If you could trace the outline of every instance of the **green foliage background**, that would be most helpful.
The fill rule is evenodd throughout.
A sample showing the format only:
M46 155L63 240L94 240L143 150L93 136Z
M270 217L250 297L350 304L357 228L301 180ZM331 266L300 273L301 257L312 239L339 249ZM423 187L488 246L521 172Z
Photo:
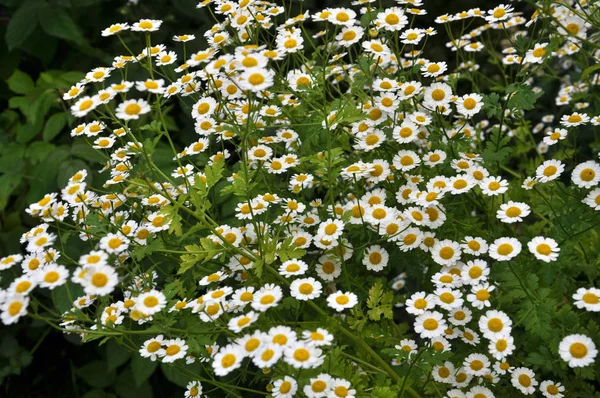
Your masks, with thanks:
M0 0L0 141L0 256L20 251L19 236L36 223L24 213L25 207L46 193L56 191L78 170L86 168L90 171L98 169L102 158L81 140L73 140L68 133L75 120L66 114L61 94L94 67L110 65L114 56L124 53L118 40L101 37L100 31L114 22L132 22L144 17L160 18L166 22L156 36L157 42L169 43L172 34L196 34L198 48L203 48L202 35L213 23L205 12L196 10L197 0L140 0L136 6L123 0ZM185 382L166 368L156 372L157 363L143 360L122 349L113 341L103 344L82 345L77 337L62 335L40 322L25 320L16 325L0 328L0 397L76 397L89 398L122 397L182 396ZM473 7L491 8L500 2L479 0L459 1L427 0L427 8L438 13L455 12ZM303 1L304 10L348 4L340 1L310 1ZM177 131L176 121L181 110L175 108L171 113L172 131ZM440 39L439 44L430 47L430 51L447 51ZM48 300L61 301L60 293L48 295ZM188 142L183 128L176 138ZM219 396L214 391L210 396Z

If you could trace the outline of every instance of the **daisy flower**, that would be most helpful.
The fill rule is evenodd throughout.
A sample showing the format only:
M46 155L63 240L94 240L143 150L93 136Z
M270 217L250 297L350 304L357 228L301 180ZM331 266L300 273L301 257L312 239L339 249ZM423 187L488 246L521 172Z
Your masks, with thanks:
M520 367L513 370L511 377L511 381L512 385L516 388L522 393L526 395L530 395L535 393L538 383L535 379L535 374L531 369Z
M141 99L136 100L132 99L124 102L118 105L115 112L117 118L124 120L135 120L139 119L140 115L150 112L150 106L145 100Z
M15 294L11 295L7 295L6 297L2 297L0 308L0 318L4 325L10 325L17 322L19 318L27 314L27 308L29 304L29 300L28 296L19 294Z
M415 332L420 334L421 338L430 338L442 336L447 325L441 313L433 311L427 311L422 314L417 316L414 323L414 328Z
M277 306L283 295L280 287L276 285L272 284L267 284L255 293L251 304L253 308L258 311L263 312L272 307Z
M493 310L489 310L491 311L486 311L485 315L481 316L478 323L480 330L483 334L483 336L489 339L503 335L510 334L511 330L512 321L504 312Z
M334 309L338 312L340 312L346 309L354 307L358 302L357 296L353 293L349 292L345 293L341 291L337 291L327 297L328 306Z
M150 32L157 31L160 27L162 23L162 20L143 19L133 24L131 28L132 31L137 31Z
M166 307L166 298L164 294L157 290L149 290L151 291L140 294L137 298L135 308L142 313L146 315L152 315L160 311Z
M295 379L288 376L286 376L282 379L280 379L273 382L273 388L271 392L274 398L290 398L295 395L298 388L298 384Z
M593 364L598 352L594 343L588 336L577 334L566 336L559 344L559 353L562 359L567 362L569 367L573 368L586 366Z
M315 368L321 365L324 361L324 356L322 356L322 350L318 348L303 342L294 342L284 349L284 359L287 364L297 369L306 369Z
M573 171L571 177L573 183L580 188L590 188L596 186L600 181L600 165L594 161L587 161L577 165Z
M564 115L561 119L560 123L564 126L571 127L575 127L584 124L588 123L590 119L590 117L586 114L576 112L570 115Z
M461 246L463 252L476 256L478 256L487 253L488 249L488 245L484 238L467 236L465 237Z
M329 397L334 398L355 398L356 390L351 388L351 383L344 379L338 378L333 379Z
M333 335L326 330L322 328L318 328L314 331L307 330L302 333L302 335L305 341L316 346L328 346L332 344L334 338Z
M290 286L290 292L291 296L299 300L303 301L312 300L320 296L322 292L322 284L318 281L311 277L309 278L297 279L292 282Z
M465 95L459 99L456 103L458 113L467 117L471 117L478 113L482 109L483 105L483 97L478 94L474 93Z
M287 278L292 276L301 275L305 274L308 268L308 264L301 260L296 259L292 259L283 263L279 268L279 273Z
M489 255L493 258L498 261L506 261L510 260L515 257L519 254L522 248L521 243L517 239L513 238L504 237L495 240L490 246L489 251Z
M330 375L322 373L313 378L310 378L308 383L304 386L303 391L305 395L309 398L318 398L325 397L328 391L330 390L333 383L333 379Z
M383 270L387 266L389 259L389 255L387 251L378 245L374 245L367 248L362 262L368 270L378 272Z
M592 288L579 288L573 296L574 303L577 308L584 309L587 311L596 312L600 312L600 289Z
M460 260L461 255L462 251L458 243L450 240L444 240L436 243L432 249L431 252L433 260L438 264L447 266L455 263Z
M489 300L491 296L490 292L496 289L494 286L491 286L486 282L478 285L472 286L471 290L471 294L467 294L467 299L471 304L474 307L480 310L491 305Z
M587 194L587 196L581 202L589 206L593 209L596 210L600 210L600 188L596 188Z
M163 345L165 340L163 335L160 335L145 341L139 351L140 355L145 358L150 358L151 361L156 361L160 357L164 356L164 350Z
M463 369L470 374L474 376L483 376L489 372L491 364L490 360L483 354L474 353L469 355L464 359L463 364Z
M403 29L408 23L408 18L404 15L404 10L398 7L390 7L379 13L375 22L378 26L385 30L390 31L399 31Z
M523 221L523 217L525 217L530 214L530 207L526 204L521 202L517 202L509 201L508 203L502 204L497 212L497 218L501 221L505 223L512 223L519 222Z
M246 314L231 318L228 323L228 328L234 332L234 333L238 333L255 322L258 318L258 314L252 311L251 311Z
M563 391L565 391L565 387L560 383L556 383L550 380L547 380L540 383L539 390L543 394L545 398L560 398L564 397Z
M66 283L69 276L69 272L67 268L61 265L50 263L37 270L35 276L40 287L48 288L52 290L57 287Z
M557 260L560 249L557 242L551 238L546 238L539 236L532 239L527 245L530 252L535 255L536 258L545 262L551 262Z
M552 159L544 162L536 168L536 177L537 181L542 182L548 182L557 179L561 174L564 170L564 164L557 160Z
M486 177L481 181L479 185L481 189L483 194L489 196L495 196L500 195L504 193L508 190L508 181L499 177Z
M234 370L240 367L243 359L245 355L243 349L237 345L230 344L220 349L218 353L214 357L212 365L215 375L220 376L225 376Z
M475 285L481 282L486 280L490 272L488 265L485 261L477 259L468 261L467 264L463 265L461 269L461 275L462 281L466 284Z
M202 396L203 387L200 381L192 381L187 384L186 389L184 396L186 398L198 398Z

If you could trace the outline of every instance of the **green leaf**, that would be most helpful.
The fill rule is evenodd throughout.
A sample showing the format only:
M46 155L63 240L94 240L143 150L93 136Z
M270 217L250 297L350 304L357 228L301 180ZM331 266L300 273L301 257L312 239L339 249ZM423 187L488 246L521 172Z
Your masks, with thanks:
M51 140L58 135L65 126L67 121L67 117L66 114L61 112L62 113L57 113L52 115L48 120L45 125L43 131L43 139L47 142Z
M93 387L98 388L102 388L107 387L113 384L115 377L115 372L107 372L107 364L102 361L98 360L89 363L82 367L76 370L77 375L81 378L88 384Z
M22 181L22 175L17 173L10 173L8 174L3 174L0 178L0 211L4 210L8 202L9 197L16 188Z
M484 109L486 110L488 118L495 117L499 117L501 113L501 107L499 103L500 97L498 93L494 93L487 95L485 95L483 100L484 104Z
M58 38L73 41L79 44L83 44L85 40L79 28L65 9L49 4L45 6L40 14L39 22L45 32L50 35Z
M589 67L584 70L581 76L581 80L586 80L589 76L590 74L595 72L600 71L600 64L596 64Z
M175 367L171 364L166 364L164 363L160 366L163 373L170 382L179 386L185 388L189 382L194 380L186 374L183 374L175 370Z
M368 309L367 313L370 319L376 321L380 321L382 314L385 319L393 319L393 313L392 307L393 299L393 292L383 292L383 282L380 280L373 285L369 291L369 296L367 302Z
M7 79L7 83L10 90L18 94L26 94L33 90L35 86L33 81L30 76L23 72L18 69L16 69L11 76Z
M20 143L26 143L30 141L39 134L41 129L41 125L36 125L30 122L21 126L17 132L16 141Z
M25 2L14 14L10 19L6 30L5 39L9 49L10 50L18 47L22 44L29 38L36 28L38 24L36 14L43 4L41 0L31 0Z
M118 395L123 398L136 397L152 398L152 389L150 385L146 383L139 385L132 383L133 379L132 371L128 369L123 372L119 374L116 382L115 389Z
M102 163L106 161L106 158L99 152L89 146L84 140L80 139L75 139L71 147L71 154L78 157L83 159L87 162L93 162Z
M136 386L141 386L154 372L157 366L157 362L142 357L138 355L134 355L132 360L131 365L133 376Z
M511 96L508 103L508 109L529 110L534 109L537 98L536 93L528 86L523 84L516 87L513 85L511 85L506 88L506 92Z
M119 344L113 339L108 342L106 346L107 354L107 369L109 372L116 369L120 366L127 362L127 361L131 356L131 352Z
M30 144L27 149L26 157L30 159L33 164L37 164L45 159L56 149L55 145L41 141L37 141Z

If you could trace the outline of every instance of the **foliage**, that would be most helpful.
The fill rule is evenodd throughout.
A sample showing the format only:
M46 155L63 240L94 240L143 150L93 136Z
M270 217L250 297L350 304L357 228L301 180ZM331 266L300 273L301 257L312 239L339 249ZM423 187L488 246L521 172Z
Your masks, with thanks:
M2 275L1 315L3 323L36 322L34 351L45 345L42 322L95 351L71 373L86 385L86 397L156 395L152 382L158 373L190 395L319 395L317 379L326 385L327 396L512 396L537 393L556 396L593 396L598 380L597 350L600 292L597 288L599 254L600 164L594 160L600 150L595 131L600 123L600 105L595 101L600 75L594 65L600 58L598 5L594 3L530 1L437 17L435 28L423 25L420 9L383 3L298 14L299 10L268 3L205 1L197 7L223 24L187 32L167 13L163 20L136 19L131 7L123 8L131 23L96 29L113 42L116 59L104 55L84 77L63 65L35 75L18 66L5 78L11 96L0 120L7 139L2 146L0 208L11 213L17 225L24 204L35 223L22 237L24 256L12 250L0 260ZM73 17L76 7L98 7L93 0L83 2L30 0L20 3L6 29L6 46L30 51L36 34L63 40L83 52L91 52L91 41ZM9 360L1 375L20 373L32 357L7 333L0 344L0 354Z

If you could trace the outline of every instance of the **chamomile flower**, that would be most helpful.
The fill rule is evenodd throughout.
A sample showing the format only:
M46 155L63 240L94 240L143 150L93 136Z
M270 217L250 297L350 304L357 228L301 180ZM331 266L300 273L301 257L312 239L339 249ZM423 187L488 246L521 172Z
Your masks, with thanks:
M514 344L514 339L511 335L505 334L498 334L500 335L491 337L489 342L488 349L491 355L496 359L501 360L511 355L514 351L516 347Z
M435 296L428 294L424 292L417 292L412 295L405 303L405 308L408 313L415 315L420 315L434 308L437 302Z
M40 287L47 288L52 290L61 285L67 282L69 276L69 272L66 267L54 263L50 263L45 265L41 268L36 271L35 276Z
M463 241L461 245L463 252L476 256L479 256L488 252L488 244L483 238L479 237L466 236Z
M269 309L269 308L277 306L283 295L280 287L276 285L272 284L267 284L255 293L251 306L257 311L263 312Z
M587 161L577 165L573 171L571 177L573 183L580 188L590 188L596 186L600 181L600 165L594 161Z
M378 245L374 245L367 248L362 262L368 270L378 272L383 270L387 266L389 259L389 254L385 249Z
M600 210L600 188L596 188L588 193L586 197L582 200L583 203L589 206L593 209L596 210Z
M529 250L537 259L546 262L557 261L560 250L557 243L554 239L550 238L546 238L539 236L532 239L527 245Z
M464 360L463 365L463 369L470 374L474 376L483 376L490 371L491 362L486 356L482 354L475 353L467 356Z
M284 348L284 359L287 364L297 369L306 369L315 368L321 365L324 360L324 356L322 356L322 350L312 345L301 342L295 342Z
M460 259L462 251L458 243L450 240L444 240L436 243L431 251L432 257L435 262L441 265L451 265L455 263Z
M563 391L564 393L565 387L561 383L550 381L552 380L547 380L540 383L539 389L545 398L554 398L552 397L560 398L564 397Z
M488 254L494 259L498 261L506 261L510 260L515 257L519 254L522 248L521 243L517 239L513 238L504 237L495 240L490 246Z
M124 120L132 120L139 119L140 116L149 112L150 112L150 106L145 100L141 99L136 100L132 99L124 102L118 105L115 112L117 118Z
M504 312L493 310L488 311L480 318L478 323L480 330L483 334L483 336L489 339L503 335L510 334L511 330L512 321Z
M291 296L299 300L303 301L312 300L320 296L322 289L322 284L318 281L313 278L305 278L301 279L297 279L292 282L290 286L290 292Z
M523 221L523 217L525 217L530 214L530 207L526 204L521 202L517 202L509 201L508 203L502 204L497 212L497 218L501 221L505 223L512 223L519 222Z
M414 329L416 333L419 333L422 338L430 338L442 336L447 325L441 313L434 311L427 311L422 314L417 316L414 323Z
M283 379L276 380L273 384L273 388L271 392L274 398L289 398L294 397L298 388L298 384L296 380L286 375Z
M200 381L192 381L188 383L186 387L186 391L184 395L185 398L198 398L202 396L203 389L202 385Z
M584 114L576 112L570 115L564 115L561 119L560 123L564 126L569 127L575 127L583 124L587 124L589 122L590 118L587 114Z
M160 27L163 21L159 20L145 19L141 19L141 20L133 24L131 28L132 31L149 32L157 31Z
M535 374L531 369L520 367L513 370L511 377L511 381L512 385L516 388L522 393L526 395L530 395L535 393L536 387L539 384L535 378Z
M481 181L479 185L481 189L483 194L489 196L495 196L500 195L504 193L508 190L508 181L499 177L486 177Z
M151 290L148 292L142 293L137 297L136 302L135 308L142 313L146 315L152 315L163 310L166 306L166 299L165 295L161 292L156 290Z
M279 273L287 278L294 276L301 275L305 274L308 268L308 264L301 260L296 259L292 259L283 263L279 268Z
M212 365L215 375L220 376L225 376L241 366L242 361L245 356L243 348L237 345L231 344L221 348L217 354L214 357Z
M596 312L600 312L600 289L592 288L579 288L573 296L574 304L577 308L584 309L587 311Z
M471 294L467 294L467 301L469 301L474 308L482 309L491 305L490 301L491 293L496 288L493 286L491 286L486 282L478 285L472 286L471 290Z
M329 295L327 299L328 306L334 309L338 312L341 312L346 309L354 307L358 302L358 298L354 293L348 292L345 293L341 291L338 291Z
M467 117L471 117L477 114L482 109L483 105L483 97L478 94L474 93L465 95L456 102L457 108L458 113Z
M468 261L467 264L463 265L461 271L461 277L464 284L476 285L483 281L485 281L490 272L490 270L486 262L482 260L477 259Z
M307 330L302 333L302 335L305 341L315 346L327 346L331 345L334 339L334 336L326 330L322 328L318 328L314 331Z
M10 325L17 322L23 316L27 314L27 308L29 304L29 300L28 296L19 294L12 294L2 298L0 309L0 318L4 325Z

